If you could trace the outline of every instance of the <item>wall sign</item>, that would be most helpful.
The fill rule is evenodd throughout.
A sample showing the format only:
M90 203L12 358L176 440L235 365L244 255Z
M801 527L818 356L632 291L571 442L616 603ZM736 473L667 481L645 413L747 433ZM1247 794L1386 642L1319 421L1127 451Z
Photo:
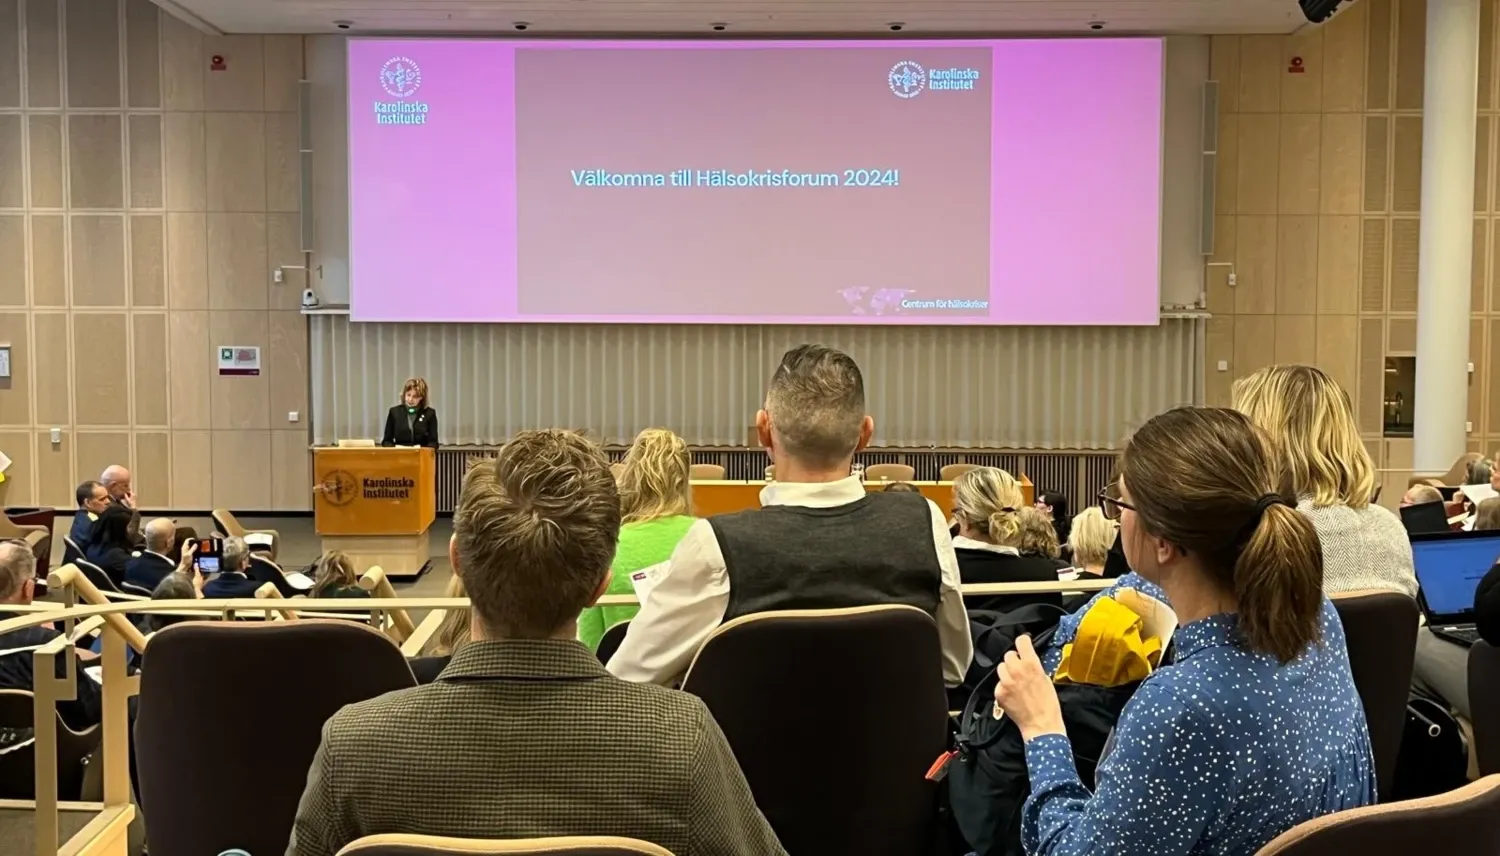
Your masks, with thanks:
M261 372L261 364L260 347L253 346L221 345L217 348L218 364L218 375L223 376L259 376Z

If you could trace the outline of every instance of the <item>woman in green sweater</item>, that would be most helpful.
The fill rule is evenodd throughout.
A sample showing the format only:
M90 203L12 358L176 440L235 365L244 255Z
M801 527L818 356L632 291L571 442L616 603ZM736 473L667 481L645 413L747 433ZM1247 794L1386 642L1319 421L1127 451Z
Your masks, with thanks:
M625 459L618 478L622 514L622 524L617 551L612 567L608 594L630 594L635 591L630 576L645 568L666 562L693 522L690 480L690 456L686 443L667 429L646 429L637 436ZM640 609L636 606L597 606L584 610L578 621L579 639L595 650L606 630L613 625L632 619Z

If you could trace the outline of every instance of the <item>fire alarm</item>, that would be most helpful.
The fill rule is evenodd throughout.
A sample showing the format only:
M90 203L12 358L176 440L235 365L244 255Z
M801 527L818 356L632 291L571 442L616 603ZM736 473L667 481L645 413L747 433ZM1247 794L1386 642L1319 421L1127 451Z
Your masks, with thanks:
M223 71L227 70L227 65L225 59L222 55L213 55L211 58L211 71Z
M1301 56L1292 57L1288 69L1288 74L1300 74L1305 73L1304 61Z

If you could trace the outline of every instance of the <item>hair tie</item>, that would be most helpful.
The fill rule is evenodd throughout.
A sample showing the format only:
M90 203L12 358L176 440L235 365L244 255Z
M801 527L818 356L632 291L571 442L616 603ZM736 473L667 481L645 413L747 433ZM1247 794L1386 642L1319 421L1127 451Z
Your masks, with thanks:
M1257 519L1262 516L1267 509L1274 505L1281 505L1293 508L1292 504L1279 495L1274 493L1267 493L1259 498L1256 503L1255 508Z
M1008 506L1000 508L1000 513L1016 513L1017 509Z

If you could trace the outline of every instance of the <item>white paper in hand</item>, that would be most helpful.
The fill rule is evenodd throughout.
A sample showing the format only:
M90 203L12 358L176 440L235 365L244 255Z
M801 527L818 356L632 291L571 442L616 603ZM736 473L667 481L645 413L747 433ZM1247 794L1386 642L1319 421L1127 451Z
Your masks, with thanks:
M630 578L637 598L641 603L645 602L650 592L666 574L669 562L662 562L631 573Z
M1460 488L1461 492L1473 503L1477 505L1484 500L1499 495L1489 484L1476 484L1474 485L1465 485Z

